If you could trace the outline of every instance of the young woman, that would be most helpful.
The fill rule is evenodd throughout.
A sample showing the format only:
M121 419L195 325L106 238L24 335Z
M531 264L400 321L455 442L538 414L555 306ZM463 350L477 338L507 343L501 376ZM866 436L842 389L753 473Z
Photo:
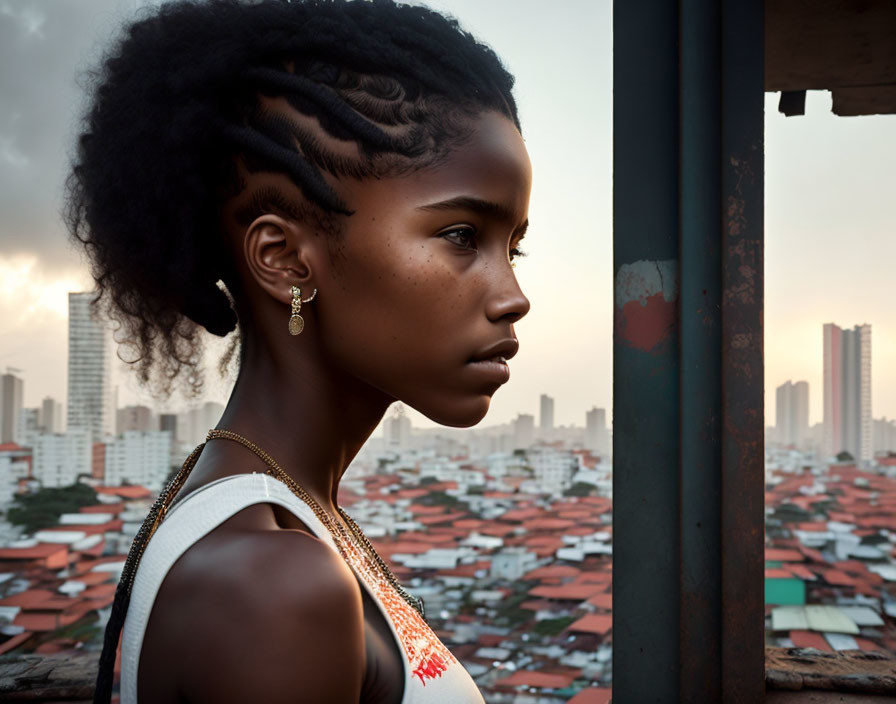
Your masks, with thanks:
M482 420L497 389L510 378L507 361L518 349L513 325L530 309L511 268L527 226L531 170L511 90L514 81L491 50L434 10L382 1L308 0L218 1L163 4L129 28L100 70L69 186L68 225L89 254L101 301L107 301L143 379L168 392L178 380L200 390L201 328L221 337L238 329L240 372L222 419L159 497L134 541L118 588L101 658L95 701L109 702L117 646L121 637L121 703L173 702L351 704L467 704L484 702L470 675L426 624L421 603L404 590L336 499L341 476L393 401L400 400L441 424L466 428Z

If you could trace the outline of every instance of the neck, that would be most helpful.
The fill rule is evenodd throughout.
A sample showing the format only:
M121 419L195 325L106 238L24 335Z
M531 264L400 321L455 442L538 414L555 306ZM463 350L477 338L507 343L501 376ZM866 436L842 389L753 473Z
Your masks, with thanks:
M240 373L218 427L240 434L267 452L285 472L308 492L332 515L336 515L338 486L345 470L381 420L393 398L338 369L319 353L319 347L309 339L303 344L283 345L278 356L276 345L259 344L247 339L243 349ZM295 337L287 341L301 343ZM243 448L242 453L251 453L248 448ZM264 462L252 453L259 464Z

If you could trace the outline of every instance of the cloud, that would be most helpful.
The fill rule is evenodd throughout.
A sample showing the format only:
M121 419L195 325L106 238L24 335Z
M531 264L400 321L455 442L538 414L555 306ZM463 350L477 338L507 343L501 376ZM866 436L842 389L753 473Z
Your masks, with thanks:
M26 38L35 37L42 39L44 38L43 27L47 17L32 3L25 5L18 4L14 5L8 2L5 2L0 5L0 15L10 19L21 27L21 30Z
M79 76L94 63L111 38L114 30L135 8L133 0L95 0L89 3L40 0L0 0L0 167L0 250L7 256L17 254L37 257L43 266L53 270L78 266L67 243L66 231L60 217L64 184L81 114L86 104L85 92L78 84Z
M91 283L85 273L77 270L54 273L41 270L36 256L19 255L11 257L0 256L0 317L4 322L4 334L12 334L21 329L29 329L42 324L67 324L68 292L82 290Z

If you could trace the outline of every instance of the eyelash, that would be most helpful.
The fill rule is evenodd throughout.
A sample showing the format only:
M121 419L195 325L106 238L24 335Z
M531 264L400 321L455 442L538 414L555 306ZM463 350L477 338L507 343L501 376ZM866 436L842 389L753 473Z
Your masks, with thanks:
M476 233L474 229L467 227L460 227L440 233L440 236L445 237L452 234L459 233L467 233L467 241L475 239ZM521 249L517 246L509 250L509 256L512 263L515 258L527 256L527 252Z

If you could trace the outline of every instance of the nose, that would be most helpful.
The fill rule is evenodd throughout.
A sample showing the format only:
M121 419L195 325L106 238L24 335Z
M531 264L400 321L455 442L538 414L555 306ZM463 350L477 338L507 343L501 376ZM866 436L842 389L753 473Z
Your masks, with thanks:
M530 301L523 293L509 264L506 267L507 274L502 273L500 282L496 282L496 286L492 295L489 299L486 308L486 315L493 322L504 320L514 323L527 314L530 308Z

